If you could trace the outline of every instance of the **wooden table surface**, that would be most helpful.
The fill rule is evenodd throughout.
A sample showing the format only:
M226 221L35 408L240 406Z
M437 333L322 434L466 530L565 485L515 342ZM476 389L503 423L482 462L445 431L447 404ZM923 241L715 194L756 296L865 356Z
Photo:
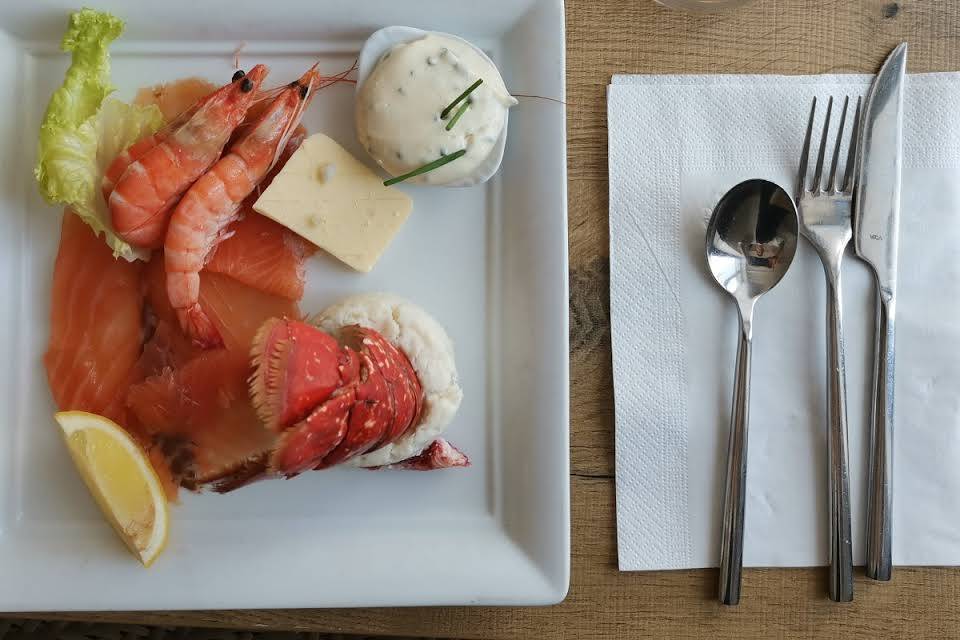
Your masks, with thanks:
M716 15L697 15L662 9L651 0L567 0L567 49L571 359L573 568L570 594L562 605L544 608L461 608L160 613L70 614L65 618L179 625L298 629L336 632L468 638L695 638L852 637L863 633L879 637L942 638L960 635L960 569L897 569L893 584L875 584L858 575L855 603L840 606L826 601L824 570L746 570L739 608L721 608L715 601L716 571L620 573L616 567L613 408L608 308L608 263L606 87L613 73L785 73L874 72L892 47L903 40L910 42L909 71L960 70L960 2L948 0L758 0L744 9Z

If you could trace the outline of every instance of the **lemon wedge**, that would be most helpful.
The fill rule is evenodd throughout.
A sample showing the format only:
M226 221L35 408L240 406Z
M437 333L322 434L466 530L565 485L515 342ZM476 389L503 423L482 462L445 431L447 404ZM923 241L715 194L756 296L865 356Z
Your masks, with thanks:
M143 450L122 427L105 417L80 411L57 412L54 417L61 427L70 454L82 478L106 517L128 548L146 567L159 556L166 544L169 518L167 500L159 479Z

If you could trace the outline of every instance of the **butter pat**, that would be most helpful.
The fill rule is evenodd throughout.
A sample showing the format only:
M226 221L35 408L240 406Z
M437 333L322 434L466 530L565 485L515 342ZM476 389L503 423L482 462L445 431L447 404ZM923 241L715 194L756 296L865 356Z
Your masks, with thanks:
M306 139L254 204L255 210L283 225L339 259L357 271L369 272L412 211L412 199L397 188L383 186L381 178L330 138L322 134L315 134Z

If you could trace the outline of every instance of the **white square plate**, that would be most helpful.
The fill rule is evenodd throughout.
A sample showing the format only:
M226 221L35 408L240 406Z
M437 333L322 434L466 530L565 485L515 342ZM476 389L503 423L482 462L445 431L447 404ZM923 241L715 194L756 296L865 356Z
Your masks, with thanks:
M186 495L173 510L170 547L151 569L145 571L123 551L77 477L51 417L54 410L41 362L48 331L50 281L58 240L59 212L41 202L32 176L38 128L48 97L61 81L69 59L57 49L73 3L59 0L0 5L0 194L0 287L9 302L1 307L0 392L6 417L0 424L0 610L177 609L486 604L535 605L562 601L569 581L568 334L565 111L561 103L524 99L512 112L506 153L500 174L488 184L467 189L405 187L415 200L414 213L371 275L353 274L323 253L311 259L303 310L316 312L350 291L384 290L407 296L433 313L454 337L465 400L447 435L474 461L471 468L429 473L336 470L258 484L229 495ZM483 46L499 64L510 91L564 99L563 0L495 0L479 3L380 0L259 2L232 0L144 2L105 0L96 6L126 20L128 30L112 48L113 79L120 97L130 99L137 87L192 75L227 81L239 46L242 67L260 61L272 67L270 85L295 78L318 57L325 73L350 67L365 36L384 25L405 24L459 34ZM363 158L352 131L352 86L338 84L319 93L303 121L311 132L323 131Z

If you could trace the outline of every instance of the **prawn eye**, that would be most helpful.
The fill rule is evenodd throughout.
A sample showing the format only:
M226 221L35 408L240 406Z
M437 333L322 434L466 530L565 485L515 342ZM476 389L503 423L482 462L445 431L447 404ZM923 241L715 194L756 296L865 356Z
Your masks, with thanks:
M300 97L301 99L305 99L306 98L308 93L308 89L309 89L307 85L300 85L299 92Z
M240 86L241 91L245 93L249 92L253 89L254 85L252 81L248 78L244 78L244 79Z
M232 79L232 81L235 82L241 78L245 77L245 72L241 69L242 70L238 70L233 74Z

